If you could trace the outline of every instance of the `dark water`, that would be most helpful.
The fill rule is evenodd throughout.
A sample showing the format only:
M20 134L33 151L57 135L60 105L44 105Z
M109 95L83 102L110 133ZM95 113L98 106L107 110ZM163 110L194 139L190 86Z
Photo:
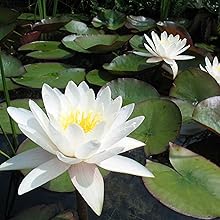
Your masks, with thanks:
M90 220L189 220L196 219L179 214L163 205L150 194L144 186L141 178L129 175L114 173L110 173L105 180L105 200L102 214L99 218L89 209ZM48 191L42 188L38 188L21 196L15 196L13 208L10 212L11 216L13 216L22 211L39 204L58 204L64 209L76 210L74 193L56 193ZM8 192L9 184L12 172L2 172L0 175L0 181L1 185L0 190L0 220L4 220L3 216L6 206L6 200ZM131 152L126 155L144 164L145 157L142 148ZM210 144L210 140L202 143ZM220 139L214 139L211 137L212 142Z

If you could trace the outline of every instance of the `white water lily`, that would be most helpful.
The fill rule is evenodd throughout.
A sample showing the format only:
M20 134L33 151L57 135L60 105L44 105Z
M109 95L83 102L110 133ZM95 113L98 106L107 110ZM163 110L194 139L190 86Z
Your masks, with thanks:
M215 56L213 60L213 63L211 63L208 57L205 57L205 66L206 64L205 69L201 64L199 65L201 70L209 73L218 83L219 85L220 83L220 64L217 57Z
M162 32L160 39L159 36L153 31L151 32L152 40L145 34L144 33L145 40L146 38L147 43L143 43L146 49L149 53L137 52L133 52L136 54L142 56L151 57L147 59L147 63L154 63L163 61L170 65L171 68L173 73L173 78L175 78L178 72L178 66L175 60L186 60L195 58L194 56L184 55L179 55L182 53L187 50L190 46L191 45L186 46L187 40L186 38L182 39L181 40L179 35L172 36L174 35L172 34L168 35L166 31Z
M93 90L89 88L87 84L83 82L77 87L74 82L70 81L67 86L64 94L57 89L44 84L42 88L42 96L46 113L33 101L29 100L29 106L31 111L21 108L9 107L7 110L11 117L17 122L20 129L26 136L40 146L17 155L0 165L0 170L8 170L33 169L23 180L20 185L18 190L18 194L23 194L40 186L62 174L66 171L69 173L72 183L96 214L100 215L102 210L104 195L104 183L103 178L98 168L99 167L112 171L136 175L146 177L153 177L150 171L137 162L129 158L117 154L146 145L145 144L127 136L139 126L145 118L141 116L128 120L134 108L134 104L130 104L126 106L122 107L122 99L120 96L113 100L111 97L111 92L109 87L99 91L96 98Z

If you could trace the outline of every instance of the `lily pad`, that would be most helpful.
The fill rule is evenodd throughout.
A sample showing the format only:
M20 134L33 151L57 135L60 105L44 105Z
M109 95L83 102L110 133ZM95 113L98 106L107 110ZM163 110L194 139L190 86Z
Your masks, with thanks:
M53 50L58 49L61 44L59 41L35 41L30 43L29 43L21 46L18 50L20 51L24 51L28 50L33 51L37 50L44 51L49 51Z
M144 122L131 134L131 136L147 144L144 149L147 155L159 154L166 150L169 142L175 140L179 133L181 126L182 120L180 111L178 107L172 102L168 100L158 99L151 99L138 103L135 107L132 117L143 115L145 118Z
M74 35L66 36L62 41L65 46L76 51L86 53L104 53L108 52L113 51L119 48L126 42L130 39L131 35L122 35L124 36L116 35L111 35L98 34L94 35L78 35L80 36Z
M66 30L71 33L80 35L81 34L100 34L99 31L93 28L89 28L86 24L80 21L73 20L71 21L64 26L65 30Z
M44 82L45 83L46 83L53 87L62 88L64 88L69 81L71 80L78 84L79 83L85 79L85 69L79 68L74 68L71 66L65 64L59 63L36 63L34 64L29 64L25 66L26 74L19 78L12 78L14 79L12 80L21 85L33 88L41 88Z
M1 25L5 25L15 22L20 13L17 11L12 9L6 8L4 8L0 7L0 23Z
M108 71L95 69L91 71L86 74L86 80L91 84L99 86L103 86L104 85L108 82L116 78L115 77L115 76L109 73Z
M141 16L134 16L130 15L128 16L127 17L127 21L125 25L128 29L133 29L137 31L146 31L151 29L155 27L156 27L156 23L155 20L152 19L147 17Z
M113 74L122 75L127 73L128 74L133 74L139 71L145 70L146 69L151 68L157 64L146 63L146 59L147 58L132 54L124 55L118 56L111 61L111 63L105 63L103 66L103 68L107 70L112 71Z
M145 52L145 53L147 52L144 46L144 40L145 42L144 37L145 36L134 35L129 41L130 44L132 48L136 51Z
M182 72L178 74L174 82L174 86L171 88L170 92L170 96L176 97L181 99L190 101L192 103L196 104L201 101L209 97L214 96L220 95L220 87L218 84L209 74L198 69L190 69Z
M146 167L154 174L155 178L142 178L147 189L162 203L172 209L183 214L201 219L208 219L218 217L220 216L220 212L219 208L220 204L220 190L219 186L220 182L220 168L215 165L201 156L190 151L182 147L173 145L171 143L170 154L170 161L174 169L161 164L149 161L147 162Z
M16 24L14 23L12 23L8 25L0 25L0 41L7 37L14 29L16 26Z
M220 108L220 96L214 96L216 97L211 97L204 100L197 105L193 113L193 119L198 122L207 127L213 131L219 134L220 134L220 114L219 116Z
M18 85L12 82L13 81L9 78L6 78L7 88L9 90L11 90L16 89L22 87ZM0 77L0 91L4 91L3 86L3 84L1 76Z
M17 19L23 20L30 21L40 20L40 16L36 14L32 13L21 13L19 17Z
M2 102L1 104L0 102L0 123L5 133L11 133L11 129L9 119L9 118L6 108L7 110L7 107L6 102ZM29 107L28 103L28 99L15 99L17 100L13 100L10 102L10 106L22 108L28 109ZM16 123L15 124L15 129L17 134L21 134L21 132L18 127ZM37 100L33 100L39 105L42 106L42 100L38 99Z
M5 76L8 77L21 76L25 71L23 66L21 62L16 58L10 55L6 55L4 52L0 52L1 57L2 59L4 70ZM1 74L1 70L0 72Z
M144 101L152 98L156 98L159 97L159 94L154 87L153 87L149 84L143 81L131 78L119 78L108 83L101 89L103 89L107 86L109 86L111 90L111 94L113 99L119 96L122 96L123 101L123 105L126 105L132 103L136 103Z
M122 13L118 11L109 9L104 9L100 11L99 11L97 16L93 18L92 23L94 27L98 27L103 26L107 27L110 30L116 30L122 27L125 23L126 19L125 14Z
M50 191L61 192L73 192L75 189L69 176L68 172L66 172L56 178L43 185L44 188L50 190ZM25 151L38 147L39 146L31 141L32 140L27 139L22 142L22 143L19 147L17 153L18 154ZM110 172L103 169L100 169L100 173L101 172L103 176L107 176L109 173ZM27 175L30 171L31 170L22 170L23 175Z

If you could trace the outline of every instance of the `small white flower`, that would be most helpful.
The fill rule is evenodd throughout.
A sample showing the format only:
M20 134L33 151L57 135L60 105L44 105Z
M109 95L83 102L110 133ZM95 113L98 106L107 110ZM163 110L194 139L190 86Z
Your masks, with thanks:
M181 40L179 35L172 36L174 35L170 34L168 37L168 35L166 31L165 30L162 34L161 32L161 38L153 31L151 32L152 40L145 34L144 33L145 40L146 38L147 43L143 43L146 49L149 53L137 52L133 52L137 55L151 57L147 59L147 63L154 63L163 61L170 65L173 73L173 78L175 78L178 72L178 66L175 60L184 60L193 59L194 57L195 56L183 55L179 55L182 53L187 50L190 46L190 45L185 46L187 42L186 38L182 39Z
M220 83L220 64L217 57L215 56L213 60L213 61L212 65L208 57L205 57L205 65L206 63L205 69L201 64L199 65L201 70L209 73L218 83L219 85Z
M31 111L21 108L9 107L7 110L11 117L17 122L20 129L24 134L39 146L36 148L17 155L0 165L0 170L16 170L33 168L33 170L24 178L19 187L18 194L23 194L40 186L62 174L66 171L68 171L73 184L88 204L94 211L97 215L101 214L104 196L104 183L103 178L98 168L99 167L112 171L147 177L153 177L150 171L137 162L129 158L117 155L129 150L144 146L145 144L137 140L127 136L139 126L145 118L141 116L128 120L134 108L134 104L130 104L126 106L122 107L122 99L120 96L113 100L111 97L111 92L109 87L99 91L96 98L93 90L89 88L85 82L80 83L78 87L72 81L67 84L64 95L57 89L44 84L42 88L42 96L46 113L34 102L30 100L29 105Z

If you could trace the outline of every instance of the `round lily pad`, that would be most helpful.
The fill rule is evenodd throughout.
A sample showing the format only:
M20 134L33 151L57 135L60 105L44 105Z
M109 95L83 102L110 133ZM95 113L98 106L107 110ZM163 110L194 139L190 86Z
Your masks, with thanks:
M22 51L29 50L33 51L37 50L44 51L49 51L53 50L58 49L61 44L59 41L36 41L29 43L21 46L18 50Z
M114 79L116 77L108 72L109 71L95 69L91 71L86 74L86 80L91 84L99 86L103 86L104 85L108 82Z
M50 190L50 191L61 192L73 192L75 189L69 176L68 172L64 172L63 174L54 179L43 185L44 188ZM36 147L38 147L39 146L31 141L32 140L27 139L22 142L17 151L17 154L32 149ZM100 173L101 172L103 176L107 176L109 173L110 172L103 169L100 169ZM30 171L31 170L22 170L23 175L27 175Z
M157 64L146 63L146 59L147 58L132 54L127 54L129 55L124 55L118 56L111 61L111 63L107 63L103 65L103 68L107 70L112 71L113 74L121 75L128 74L136 74L136 72L141 71L146 69L151 68Z
M208 219L218 217L220 216L220 212L219 208L220 204L220 190L219 186L220 182L220 168L204 158L182 147L171 145L170 152L170 160L174 169L158 163L147 161L146 167L154 174L155 178L142 178L147 189L162 203L172 209L183 214L200 219Z
M216 97L211 97L204 100L197 105L193 113L193 119L198 122L207 127L213 131L219 134L220 134L220 117L219 113L220 109L220 96L214 96Z
M133 113L131 117L140 116L142 115L145 116L145 120L143 122L131 135L133 137L147 144L144 149L147 155L159 154L166 150L169 142L175 140L179 133L181 126L181 114L179 109L172 101L160 99L156 99L151 99L141 102L136 105Z
M113 80L105 85L102 89L103 89L107 86L109 86L111 90L111 94L113 99L119 96L122 96L123 101L123 105L126 105L132 103L136 103L147 100L148 99L155 98L159 97L159 94L154 87L153 87L149 84L143 81L131 78L118 78L120 79Z
M71 66L60 63L36 63L34 64L29 64L25 66L26 74L19 78L12 78L14 79L12 80L21 85L33 88L41 88L44 82L45 83L46 83L53 87L62 88L64 88L69 81L71 80L78 84L79 83L84 80L85 76L85 70L81 68L72 68Z
M207 73L202 71L199 69L190 69L182 72L178 74L174 82L174 86L171 88L170 92L170 96L176 97L181 99L190 101L191 103L195 103L195 104L209 97L214 96L220 95L220 87L216 81Z
M9 120L9 116L6 109L7 109L7 107L6 102L2 102L1 104L0 102L0 123L4 131L4 132L8 133L12 133ZM28 99L15 99L17 100L13 100L10 102L10 106L21 108L29 109ZM21 132L17 126L16 122L15 124L14 122L16 132L17 134L21 134ZM42 100L38 99L39 100L34 100L38 105L42 106Z

